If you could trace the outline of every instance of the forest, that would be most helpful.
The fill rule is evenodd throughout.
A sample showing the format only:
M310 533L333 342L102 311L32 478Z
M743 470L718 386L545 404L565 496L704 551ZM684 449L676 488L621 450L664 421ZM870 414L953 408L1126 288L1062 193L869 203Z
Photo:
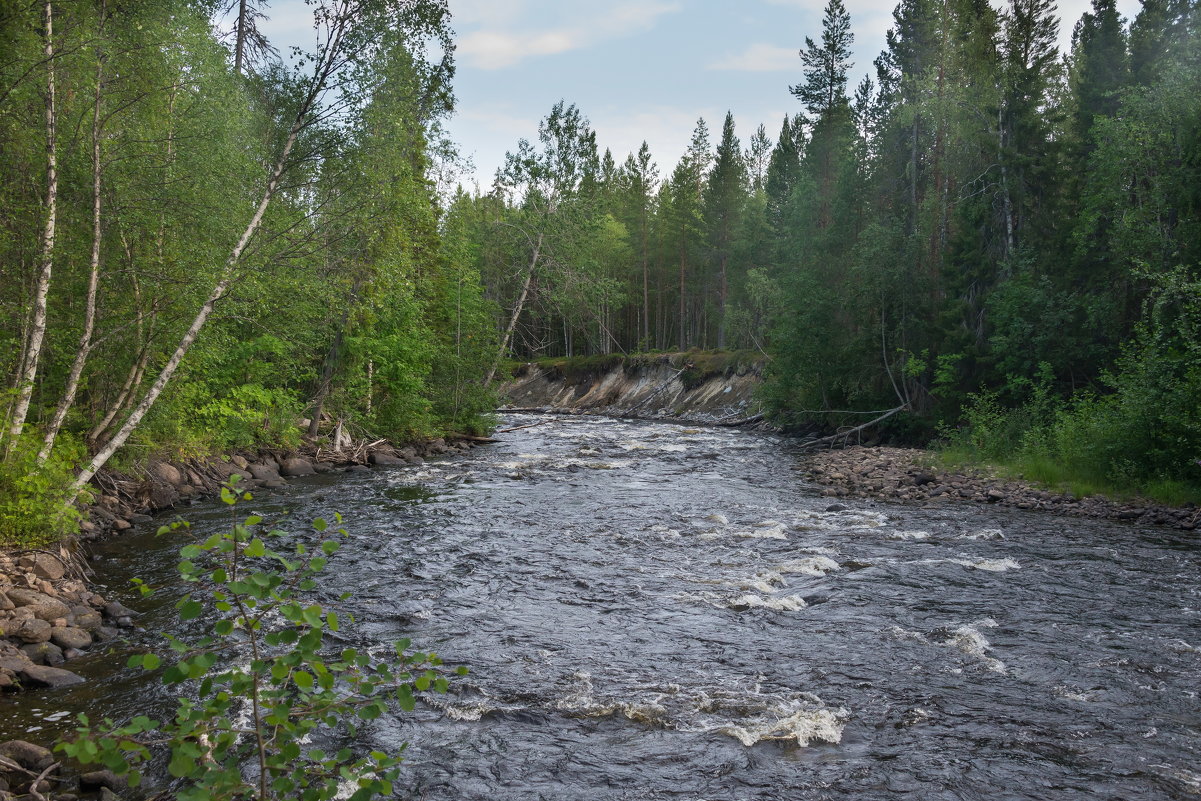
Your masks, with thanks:
M805 38L797 63L796 108L773 134L760 124L742 143L730 113L718 128L698 119L688 150L670 170L659 168L646 145L620 162L599 148L585 114L566 102L553 106L533 141L520 141L488 193L453 200L473 227L477 264L489 297L510 314L500 335L517 356L576 355L715 348L758 350L769 361L764 400L778 424L795 429L852 425L900 410L880 423L891 440L923 444L934 440L964 456L1015 465L1031 479L1071 483L1078 491L1146 492L1168 501L1201 500L1201 67L1201 4L1184 0L1145 0L1133 21L1121 18L1113 0L1098 0L1072 27L1070 53L1058 53L1059 20L1052 0L1014 0L999 10L987 0L903 0L870 77L850 86L853 23L841 0L829 0L820 32Z
M1201 473L1201 5L1193 0L1146 0L1131 21L1103 0L1077 21L1061 21L1051 0L902 0L872 74L851 87L853 23L841 0L829 0L821 29L800 41L792 115L740 137L732 114L713 127L699 119L686 152L669 170L645 146L621 159L600 148L586 113L564 98L512 151L486 192L447 185L459 157L443 126L455 109L453 24L446 0L327 0L316 4L317 46L284 59L257 26L269 3L220 0L22 0L0 11L0 396L0 527L11 541L67 534L76 523L74 502L98 470L135 464L153 454L197 456L335 435L404 439L484 431L508 358L721 349L759 351L769 366L762 399L779 426L833 428L899 410L880 425L892 441L946 444L976 457L1019 465L1031 477L1178 500L1196 499ZM1061 24L1073 24L1070 53L1056 48Z

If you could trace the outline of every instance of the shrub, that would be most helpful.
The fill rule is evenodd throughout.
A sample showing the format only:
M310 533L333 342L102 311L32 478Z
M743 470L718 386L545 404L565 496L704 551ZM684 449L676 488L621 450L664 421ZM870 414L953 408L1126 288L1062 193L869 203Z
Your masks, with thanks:
M76 738L56 747L86 765L100 763L137 785L142 779L138 768L159 748L168 751L167 771L183 785L175 793L181 801L297 799L312 801L335 798L342 782L354 785L351 801L392 794L403 746L395 753L357 753L349 746L326 751L314 745L355 734L356 721L372 721L391 707L411 710L420 691L446 692L448 680L436 670L442 663L435 654L408 652L408 640L395 643L395 662L378 662L353 647L327 654L324 633L340 631L341 621L336 612L302 601L302 594L316 588L316 577L340 544L331 538L311 549L302 543L278 550L267 545L283 533L264 530L261 519L253 515L224 532L181 548L180 577L208 595L212 634L190 643L167 635L174 662L160 672L163 683L181 687L174 719L161 723L141 715L119 727L109 720L93 727L82 713ZM176 603L182 621L203 615L207 605L190 593ZM157 654L148 653L131 656L129 666L158 671L164 660ZM240 498L233 483L222 489L222 500L232 507ZM328 523L318 518L312 528L324 533ZM160 532L186 525L178 522Z
M0 458L0 545L30 547L47 544L77 532L80 515L67 488L73 480L75 463L84 454L81 446L65 433L59 436L54 452L44 464L38 466L36 456L42 441L31 433L27 433L12 445L6 458Z

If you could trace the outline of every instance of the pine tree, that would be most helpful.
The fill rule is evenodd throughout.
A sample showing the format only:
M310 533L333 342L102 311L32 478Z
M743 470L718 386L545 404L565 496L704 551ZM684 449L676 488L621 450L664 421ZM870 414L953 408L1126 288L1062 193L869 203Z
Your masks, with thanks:
M792 94L803 102L808 111L815 117L821 118L847 102L847 74L853 63L849 61L854 37L850 29L850 16L841 0L829 0L825 8L820 47L808 36L805 40L805 49L799 52L804 68L804 83L789 87Z
M729 292L730 263L735 233L739 225L746 198L746 169L737 137L732 113L728 112L723 123L722 136L718 145L712 171L709 175L704 197L706 222L709 235L711 252L717 264L717 348L722 349L726 344L726 315Z

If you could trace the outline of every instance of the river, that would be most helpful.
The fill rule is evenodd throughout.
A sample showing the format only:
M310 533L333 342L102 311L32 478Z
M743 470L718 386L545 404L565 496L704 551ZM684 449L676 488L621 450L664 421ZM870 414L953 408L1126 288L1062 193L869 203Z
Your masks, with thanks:
M1192 534L972 505L904 506L824 498L795 471L801 457L783 437L743 431L584 417L509 415L503 442L418 466L304 479L251 504L267 517L344 514L351 539L331 563L328 589L351 590L358 638L377 647L403 636L472 672L404 718L381 720L366 736L379 746L408 742L405 797L417 799L729 799L1169 799L1201 796L1201 550ZM117 657L93 657L79 668L94 680L69 691L28 696L23 711L0 720L10 737L32 727L51 734L75 708L123 716L156 705L144 679ZM145 608L124 586L129 574L167 585L176 548L142 533L104 545L97 580L105 594ZM210 503L185 511L200 533L226 523L225 511ZM170 606L160 600L141 619L143 641L171 625Z

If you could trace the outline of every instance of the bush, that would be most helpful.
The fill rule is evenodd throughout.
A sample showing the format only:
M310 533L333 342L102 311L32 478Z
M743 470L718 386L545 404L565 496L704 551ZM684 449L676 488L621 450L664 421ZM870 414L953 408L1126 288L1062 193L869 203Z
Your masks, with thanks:
M27 432L12 446L6 458L0 458L0 543L7 546L34 547L56 541L77 532L80 516L68 489L73 481L75 464L83 454L82 447L65 433L58 437L54 452L44 464L37 465L36 455L41 445L41 439ZM0 441L0 450L7 444Z

